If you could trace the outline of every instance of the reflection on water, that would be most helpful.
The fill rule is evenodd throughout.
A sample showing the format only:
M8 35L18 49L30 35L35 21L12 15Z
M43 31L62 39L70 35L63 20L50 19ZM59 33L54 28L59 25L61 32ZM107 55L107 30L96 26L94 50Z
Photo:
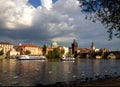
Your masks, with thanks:
M120 75L120 60L106 60L84 59L80 59L75 62L66 62L56 61L58 62L52 61L48 61L32 60L25 60L21 61L13 59L2 59L4 60L0 60L0 85L3 86L17 85L22 86L33 86L40 83L45 84L49 84L57 82L61 82L65 81L65 82L74 80L79 79L85 77L95 77L95 75L99 74L102 76L106 75L104 74L111 75L115 75L114 72L117 72L117 75Z

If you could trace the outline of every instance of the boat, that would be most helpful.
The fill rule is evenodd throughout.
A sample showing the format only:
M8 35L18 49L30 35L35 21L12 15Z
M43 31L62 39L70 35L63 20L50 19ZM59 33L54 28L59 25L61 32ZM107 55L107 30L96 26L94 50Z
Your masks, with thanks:
M96 58L97 59L102 59L102 56L97 55Z
M26 60L31 58L27 55L21 55L17 58L20 60Z
M106 57L109 59L116 59L116 56L112 53L111 53Z
M64 57L60 59L63 61L74 61L76 59L73 57Z
M20 60L46 60L46 57L44 56L35 56L23 55L19 55L21 56L17 59Z

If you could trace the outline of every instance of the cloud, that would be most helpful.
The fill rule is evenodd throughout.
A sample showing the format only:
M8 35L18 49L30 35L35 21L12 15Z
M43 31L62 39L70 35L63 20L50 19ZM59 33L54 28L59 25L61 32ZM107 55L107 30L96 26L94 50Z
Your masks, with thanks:
M1 20L0 22L2 22L1 27L9 29L16 29L21 26L31 26L32 24L32 17L33 19L32 13L34 12L34 8L30 5L26 3L28 2L25 0L10 0L6 2L7 1L1 0L0 3L0 9L1 7L0 14L0 20ZM3 4L4 3L6 4Z
M48 10L50 10L52 7L52 0L41 0L42 6Z
M20 43L32 43L43 46L45 44L49 44L52 40L56 41L61 44L66 46L70 46L73 39L77 39L78 42L80 47L89 47L92 41L93 41L98 45L96 46L101 47L104 45L100 45L103 44L106 46L105 43L110 44L107 40L107 36L105 28L99 23L93 23L87 20L85 20L85 15L80 12L81 8L77 6L79 5L79 4L77 0L59 0L55 2L57 3L52 4L52 8L48 9L46 9L42 6L35 8L27 1L29 0L10 0L6 2L5 0L1 0L0 3L0 9L1 7L0 14L0 40L11 41L9 42ZM112 44L115 44L116 44L116 47L120 46L116 43L120 42L118 40L114 39ZM50 0L49 4L51 5L51 0Z

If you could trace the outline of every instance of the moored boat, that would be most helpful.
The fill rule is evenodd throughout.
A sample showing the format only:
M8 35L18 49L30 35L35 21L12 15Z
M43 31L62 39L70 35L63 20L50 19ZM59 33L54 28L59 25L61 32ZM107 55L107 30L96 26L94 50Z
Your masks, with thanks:
M102 56L97 55L96 58L97 59L102 59Z
M116 59L116 56L112 53L111 53L106 57L109 59Z
M73 57L64 57L60 60L65 61L74 61L76 59Z
M19 55L21 56L17 59L22 60L46 60L46 57L44 56L35 56L23 55Z
M27 55L21 55L17 58L20 60L26 60L31 58Z

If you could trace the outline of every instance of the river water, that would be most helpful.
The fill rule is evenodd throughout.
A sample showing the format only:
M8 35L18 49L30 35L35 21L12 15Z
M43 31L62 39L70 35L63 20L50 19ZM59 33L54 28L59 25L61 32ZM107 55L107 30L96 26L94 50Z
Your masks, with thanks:
M59 61L50 61L32 60L25 60L7 59L1 59L0 62L0 86L15 86L13 85L22 86L34 86L37 84L41 84L39 83L46 84L52 84L56 82L63 82L74 81L74 80L83 78L88 77L93 77L95 80L95 76L99 74L101 77L105 75L116 76L120 75L120 60L107 60L103 59L99 60L95 59L79 59L74 62L72 61L67 62Z

